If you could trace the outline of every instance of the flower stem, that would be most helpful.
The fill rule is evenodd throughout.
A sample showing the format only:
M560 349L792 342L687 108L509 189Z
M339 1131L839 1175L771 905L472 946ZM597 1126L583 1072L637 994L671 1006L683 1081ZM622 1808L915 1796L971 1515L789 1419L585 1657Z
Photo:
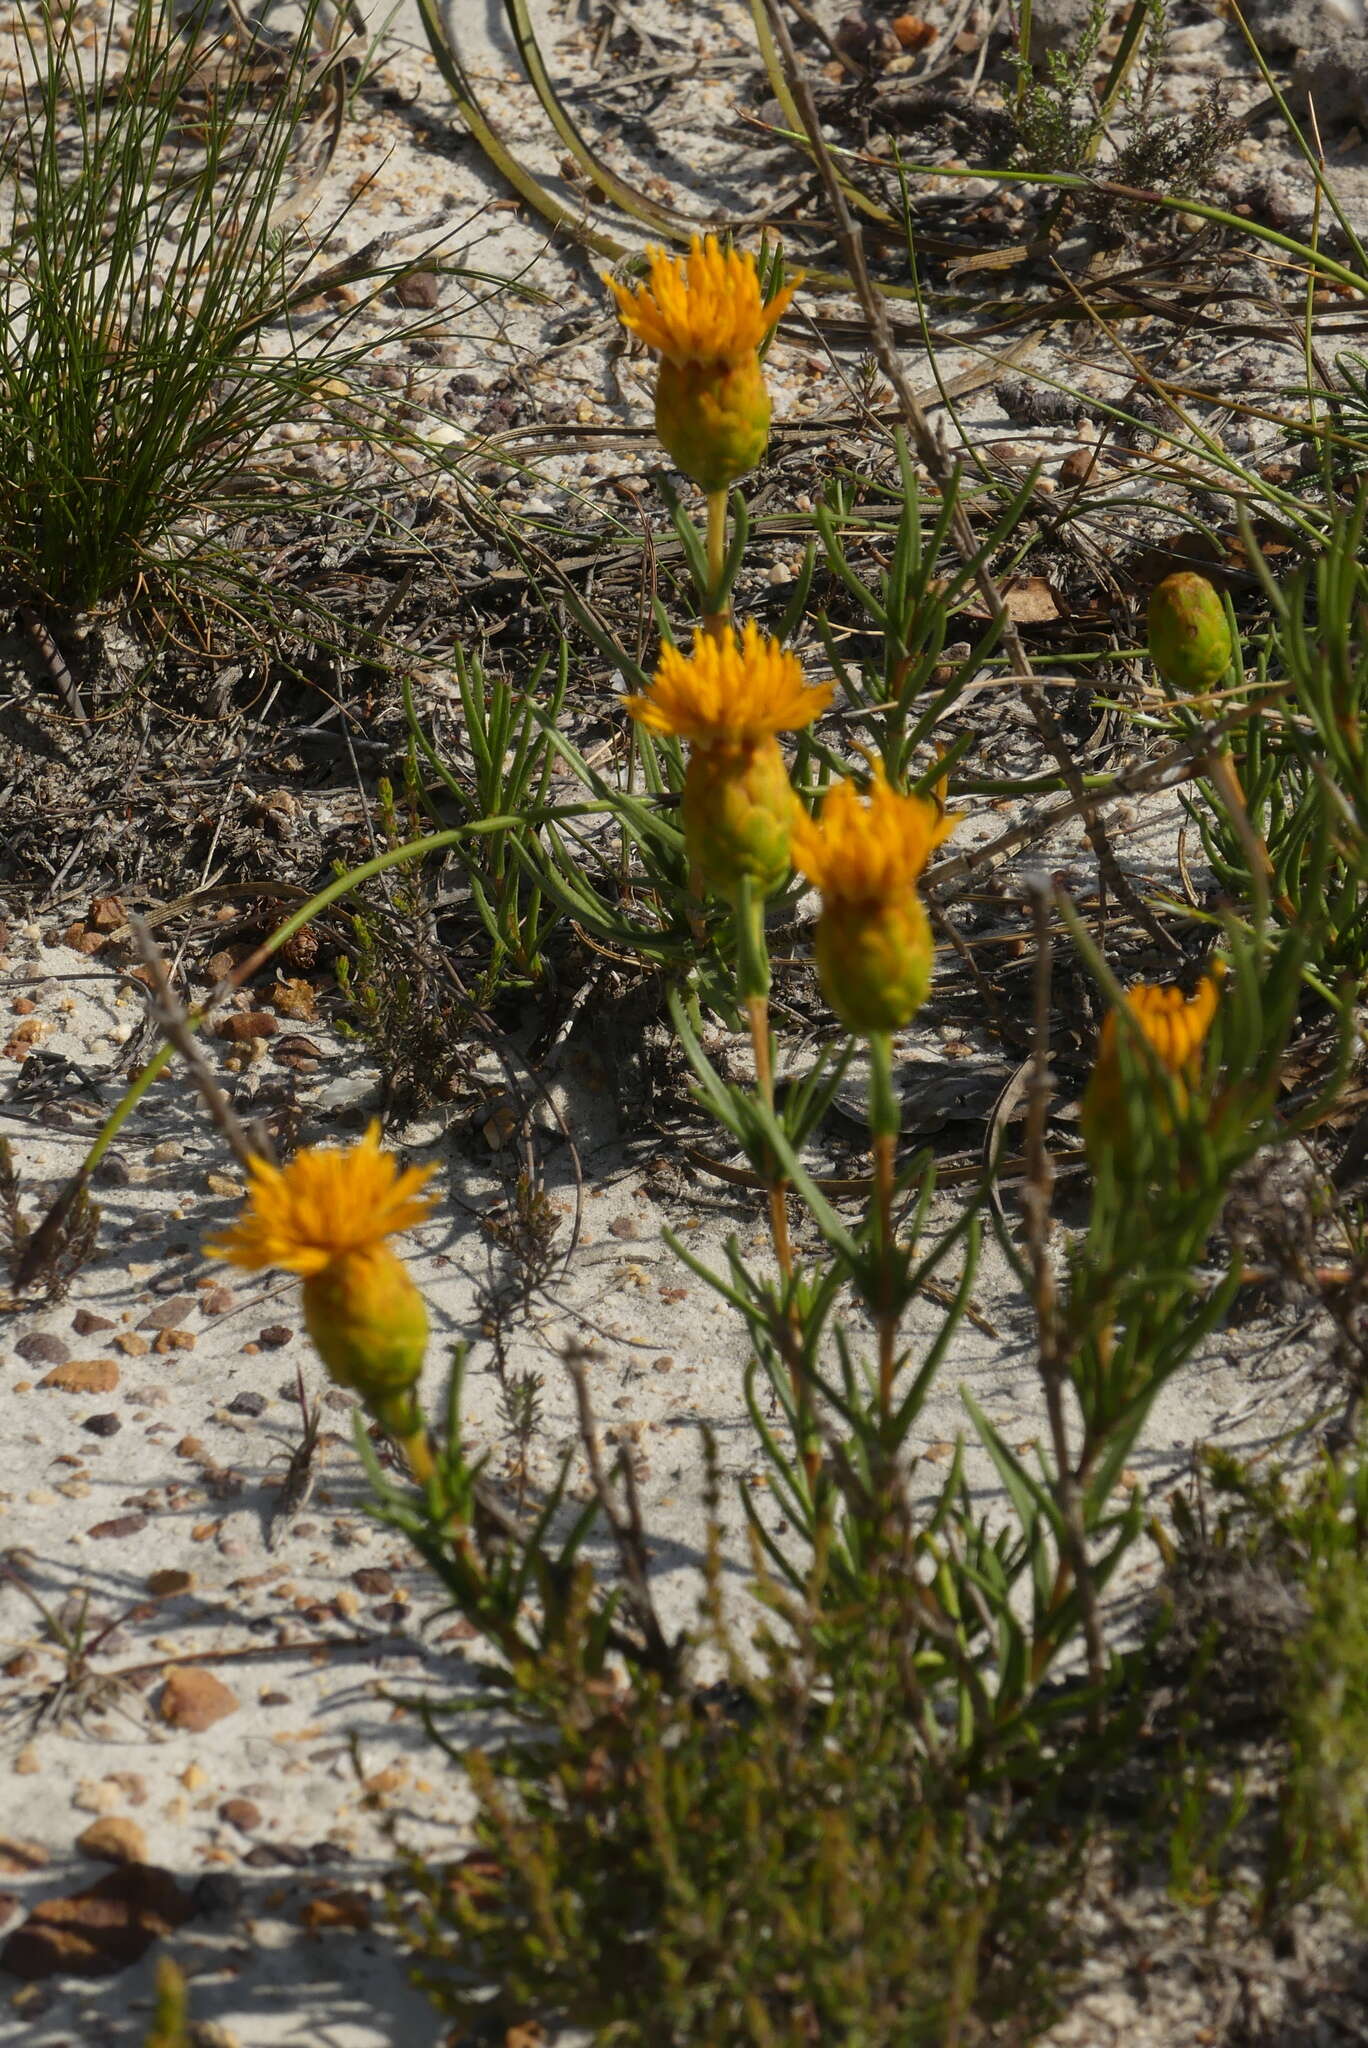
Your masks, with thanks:
M737 989L746 1009L752 1044L758 1094L767 1112L774 1112L773 1079L768 1018L769 965L764 933L764 900L749 878L743 876L736 902ZM792 1271L792 1256L788 1228L784 1181L771 1170L768 1182L771 1232L781 1273L787 1283Z
M420 1427L410 1434L396 1440L405 1457L415 1482L426 1490L438 1474L429 1436L425 1427Z
M743 878L736 901L737 991L745 1006L753 1049L757 1091L764 1109L772 1116L774 1109L773 1075L768 1017L769 965L764 935L764 900L748 878ZM795 1421L795 1436L810 1488L814 1490L821 1462L813 1428L810 1395L801 1369L799 1331L792 1305L786 1308L776 1342L788 1366ZM771 1159L765 1165L770 1230L780 1274L786 1290L793 1278L793 1256L788 1224L786 1183Z
M716 640L723 641L729 629L731 616L729 598L723 587L726 559L726 541L728 492L724 488L707 493L707 519L706 542L708 582L703 619L703 629Z
M869 1033L870 1071L868 1114L873 1165L875 1218L880 1269L878 1280L879 1296L876 1313L878 1333L880 1416L885 1424L890 1418L896 1365L897 1315L895 1300L893 1205L896 1143L900 1127L899 1103L893 1086L891 1034L884 1032Z

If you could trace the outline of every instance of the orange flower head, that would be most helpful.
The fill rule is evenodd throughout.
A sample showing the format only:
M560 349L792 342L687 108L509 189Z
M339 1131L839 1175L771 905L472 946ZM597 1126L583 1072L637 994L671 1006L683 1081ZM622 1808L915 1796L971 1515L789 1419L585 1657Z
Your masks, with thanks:
M825 797L819 819L802 818L794 832L795 864L821 892L825 903L860 904L897 898L915 886L933 850L953 831L957 819L927 798L893 791L880 764L875 766L868 801L862 801L852 780L839 782Z
M1171 1078L1180 1111L1185 1106L1200 1069L1203 1047L1220 1003L1220 969L1208 973L1190 996L1176 985L1140 985L1124 994L1126 1009L1163 1071ZM1082 1102L1082 1128L1088 1152L1095 1166L1103 1152L1114 1155L1130 1140L1117 1012L1112 1011L1103 1019L1094 1065ZM1167 1108L1156 1094L1155 1109L1161 1128L1168 1124ZM1148 1073L1137 1047L1137 1063Z
M790 869L789 838L798 809L776 735L805 727L827 707L833 691L830 685L808 686L799 660L749 622L742 635L696 633L691 654L665 645L649 691L626 700L629 713L649 731L687 739L692 747L680 806L686 849L697 886L734 902L745 878L765 897L781 886Z
M689 365L736 364L755 354L793 300L799 279L783 286L767 303L763 303L754 255L722 246L712 234L692 239L688 257L682 261L660 246L647 249L648 282L632 288L606 277L624 326L660 356L681 369Z
M246 1210L234 1229L205 1246L211 1255L252 1271L278 1267L308 1278L349 1254L374 1247L427 1216L435 1198L421 1192L434 1170L431 1166L400 1168L394 1158L381 1150L379 1124L373 1119L360 1143L349 1148L318 1146L303 1149L283 1168L261 1159L252 1161Z
M650 248L648 282L632 288L607 277L624 325L660 356L655 403L655 427L660 444L679 470L710 493L725 490L760 463L768 441L771 407L759 350L793 299L797 281L784 285L765 304L753 255L721 247L712 235L694 239L684 262L661 248Z
M928 996L934 961L933 935L915 886L933 849L949 835L957 821L926 798L893 791L880 765L875 767L868 802L862 801L850 779L839 783L826 797L817 821L800 815L793 828L792 849L795 866L820 889L824 904L814 940L819 976L828 1004L849 1029L866 1034L898 1030L908 1023Z
M389 1433L406 1439L420 1427L413 1391L423 1364L429 1327L422 1296L386 1240L428 1215L434 1198L422 1192L433 1168L403 1168L380 1148L379 1125L373 1121L360 1143L350 1148L308 1147L282 1168L263 1160L252 1162L246 1208L235 1228L205 1246L209 1253L251 1271L275 1266L301 1275L306 1326L334 1382L355 1390Z
M696 631L691 655L672 645L662 645L660 661L648 692L626 699L628 712L652 733L676 735L700 749L739 753L782 731L802 730L831 703L832 685L808 685L799 659L749 621L739 639L733 631L720 638Z

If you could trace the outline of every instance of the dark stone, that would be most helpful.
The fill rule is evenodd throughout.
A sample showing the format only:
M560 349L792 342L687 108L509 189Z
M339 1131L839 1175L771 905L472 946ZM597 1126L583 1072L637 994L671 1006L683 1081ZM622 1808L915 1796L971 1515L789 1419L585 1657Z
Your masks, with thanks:
M362 1567L352 1573L353 1584L363 1593L377 1597L389 1596L394 1590L394 1580L388 1571L379 1567Z
M228 1914L237 1908L243 1897L243 1883L233 1872L218 1870L203 1873L193 1886L192 1901L196 1916L211 1917Z
M95 1436L107 1438L117 1434L122 1427L122 1421L118 1414L111 1411L91 1414L82 1421L82 1428Z
M160 1330L182 1326L189 1314L198 1304L194 1295L180 1294L153 1307L138 1325L139 1330Z
M16 1354L30 1364L59 1365L67 1363L71 1355L68 1345L59 1337L45 1332L33 1332L19 1339L14 1347Z
M258 1843L242 1859L245 1865L252 1868L306 1867L309 1861L308 1852L299 1845Z
M78 1335L87 1336L116 1327L114 1320L86 1308L79 1308L72 1317L72 1328Z
M41 1902L0 1947L0 1968L31 1982L60 1974L96 1976L110 1975L139 1961L154 1940L166 1936L192 1917L195 1905L168 1870L146 1864L132 1863L114 1869L83 1890Z
M258 1391L244 1389L235 1395L227 1404L227 1413L253 1418L261 1416L268 1405L267 1398Z

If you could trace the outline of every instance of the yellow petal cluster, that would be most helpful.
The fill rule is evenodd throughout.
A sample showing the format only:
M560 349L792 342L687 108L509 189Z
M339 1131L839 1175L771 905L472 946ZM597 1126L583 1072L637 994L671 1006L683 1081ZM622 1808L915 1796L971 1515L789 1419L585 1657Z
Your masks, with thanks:
M830 704L832 685L808 685L798 658L748 622L740 639L732 631L720 638L700 631L694 635L692 654L666 644L649 691L626 699L626 708L647 730L659 734L673 734L704 750L743 751L782 731L802 730Z
M265 1161L253 1161L245 1209L236 1227L205 1247L210 1254L252 1271L275 1266L301 1275L305 1325L333 1381L358 1393L382 1426L402 1441L420 1441L421 1421L414 1394L426 1351L428 1328L425 1304L403 1263L388 1246L387 1239L427 1216L434 1198L422 1192L433 1168L403 1167L381 1150L379 1124L373 1120L360 1143L349 1148L311 1146L282 1168Z
M823 908L816 932L815 951L821 988L832 1010L850 1030L866 1034L894 1032L910 1022L929 992L934 960L932 931L915 886L933 849L953 830L955 820L925 798L893 791L881 767L876 765L868 801L862 801L851 781L840 782L827 796L817 822L801 814L792 830L793 863L822 891Z
M1220 1002L1220 974L1212 971L1189 996L1178 985L1140 985L1124 994L1124 1004L1142 1037L1173 1082L1180 1109L1186 1103L1190 1086L1198 1075L1202 1050ZM1113 1011L1102 1022L1094 1065L1082 1103L1082 1128L1089 1153L1095 1166L1102 1151L1115 1151L1125 1146L1130 1137L1117 1012ZM1167 1108L1155 1103L1161 1127L1167 1124Z
M934 849L953 831L956 819L927 798L893 791L881 766L876 766L867 803L861 800L852 781L837 783L824 800L819 820L802 817L793 828L794 863L821 892L825 903L862 904L897 899L914 887Z
M630 288L607 276L623 325L669 362L681 368L689 364L736 364L756 352L793 300L798 281L784 285L767 304L763 303L754 255L721 246L715 236L693 237L687 259L682 261L660 246L647 249L648 277L645 284Z
M283 1169L263 1160L252 1162L246 1208L236 1227L206 1246L210 1254L250 1270L278 1267L309 1278L346 1255L375 1247L428 1215L435 1198L421 1193L433 1167L400 1167L392 1156L381 1151L379 1123L372 1121L363 1139L351 1148L311 1147L300 1151Z

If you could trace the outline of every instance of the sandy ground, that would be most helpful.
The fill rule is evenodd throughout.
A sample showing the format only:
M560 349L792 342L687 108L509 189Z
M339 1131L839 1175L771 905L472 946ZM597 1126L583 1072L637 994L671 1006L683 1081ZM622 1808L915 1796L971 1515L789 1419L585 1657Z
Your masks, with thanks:
M441 1857L460 1853L467 1807L460 1780L436 1758L408 1701L468 1685L467 1634L394 1540L366 1519L346 1397L327 1390L303 1336L293 1282L256 1284L205 1259L202 1240L235 1211L229 1160L182 1083L168 1082L127 1126L96 1190L103 1215L98 1246L63 1303L0 1323L0 1543L18 1578L70 1627L88 1594L87 1628L111 1626L94 1661L102 1675L132 1670L131 1682L76 1702L50 1698L59 1663L33 1603L13 1580L0 1589L0 1909L10 1917L102 1874L77 1839L99 1818L131 1824L149 1860L171 1872L196 1909L172 1947L194 1979L194 2009L248 2048L293 2041L342 2048L438 2043L442 2029L371 1925L395 1840ZM666 1222L715 1261L732 1231L764 1255L760 1208L719 1185L660 1175L621 1132L613 1083L587 1031L568 1044L553 1090L584 1167L583 1216L576 1251L509 1328L510 1367L544 1374L543 1425L532 1451L531 1484L547 1479L575 1431L563 1346L587 1343L599 1418L637 1454L664 1614L675 1622L691 1615L701 1534L699 1421L713 1425L728 1478L753 1485L761 1476L740 1393L746 1352L731 1318L660 1240ZM513 208L441 110L442 94L404 7L392 32L408 46L385 74L397 103L421 86L417 106L353 123L332 172L339 189L373 170L346 237L459 217L465 258L499 274L525 273L582 332L554 357L556 399L583 408L582 424L644 418L644 371L608 358L613 327L591 272ZM0 955L0 1117L32 1216L79 1160L102 1111L76 1094L54 1108L3 1098L27 1048L67 1055L93 1075L106 1109L120 1092L113 1068L140 1016L141 995L114 971L18 921ZM481 1331L498 1274L481 1216L508 1197L507 1161L487 1138L430 1124L404 1134L410 1156L438 1159L448 1201L405 1247L434 1312L427 1392L440 1396L446 1341L475 1338L469 1433L504 1454L497 1381ZM1227 1332L1165 1393L1137 1469L1160 1494L1200 1441L1266 1445L1307 1406L1300 1385L1321 1333L1258 1329ZM990 1254L975 1296L991 1329L961 1328L924 1421L930 1478L963 1424L962 1385L1014 1442L1030 1441L1040 1424L1024 1311ZM498 377L514 368L536 396L550 314L493 302L453 319L441 370L448 396L425 386L437 456L470 428ZM152 1956L104 1980L0 1981L0 2037L45 2047L142 2039ZM490 6L464 0L453 10L507 135L545 168L556 161ZM375 1102L376 1076L350 1046L311 1026L320 1065L297 1080L312 1139L355 1135ZM699 205L726 191L726 74L702 86L693 128L663 126L655 142L670 177L684 160ZM312 1499L287 1527L270 1529L285 1454L298 1435L295 1371L323 1398L323 1460ZM644 440L546 458L539 477L506 488L538 511L538 493L586 473L633 478L648 459ZM712 53L748 47L739 7L682 8L660 0L654 18ZM215 1674L221 1717L199 1732L169 1724L165 1672L172 1666ZM778 410L791 421L826 402L796 347L774 355ZM569 1239L576 1189L564 1147L546 1146L545 1178ZM269 1039L240 1085L273 1072ZM993 1478L981 1457L970 1468L987 1495Z

